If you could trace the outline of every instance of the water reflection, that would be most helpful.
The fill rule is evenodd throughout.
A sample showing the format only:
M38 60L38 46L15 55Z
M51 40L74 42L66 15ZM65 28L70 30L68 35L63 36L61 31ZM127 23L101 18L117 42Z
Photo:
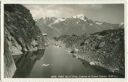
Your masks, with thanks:
M18 56L14 56L14 58L16 65L17 69L13 77L19 77L17 78L23 77L21 78L26 77L31 73L31 71L34 65L37 60L40 60L40 57L41 59L44 54L44 50L41 49L33 52L27 52L24 54Z
M57 47L52 45L48 47L47 47L44 54L44 50L40 50L33 52L27 52L27 53L20 56L14 56L14 59L16 63L17 69L15 73L14 77L19 78L52 78L58 77L62 76L66 78L77 78L94 77L96 78L101 77L105 78L108 77L120 77L122 76L115 75L107 70L98 66L93 66L89 64L90 63L76 57L76 54L74 55L68 52L67 52L65 47Z

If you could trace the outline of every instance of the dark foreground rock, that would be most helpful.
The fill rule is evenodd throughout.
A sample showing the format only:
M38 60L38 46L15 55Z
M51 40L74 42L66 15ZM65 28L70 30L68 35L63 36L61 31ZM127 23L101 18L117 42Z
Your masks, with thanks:
M60 40L64 43L65 43L67 47L72 49L73 51L77 53L78 54L75 54L76 57L86 61L90 63L90 65L99 66L109 70L110 71L116 74L118 74L124 76L125 74L125 65L124 48L124 29L122 28L118 28L120 29L116 29L104 30L105 31L95 33L88 36L85 35L87 34L85 34L81 36L70 35L68 36L69 35L59 37L58 40Z
M37 26L35 25L35 21L33 19L31 13L30 15L30 11L23 6L21 5L11 4L8 4L4 5L4 24L5 32L4 30L5 37L4 35L5 44L4 42L5 46L4 50L5 57L4 55L5 61L4 59L5 63L4 65L5 69L5 77L12 77L16 69L16 67L14 61L12 57L12 55L18 55L22 54L27 51L35 51L39 49L44 49L44 42L45 44L44 38L41 33L41 32Z

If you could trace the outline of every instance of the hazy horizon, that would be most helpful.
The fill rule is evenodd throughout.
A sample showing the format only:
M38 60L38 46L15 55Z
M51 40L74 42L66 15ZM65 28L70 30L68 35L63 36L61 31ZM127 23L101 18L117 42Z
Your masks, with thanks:
M24 6L29 9L34 19L38 19L44 17L69 17L81 14L85 15L87 18L97 21L101 21L115 24L124 22L124 5L122 4L30 4L32 5L28 4L25 4Z

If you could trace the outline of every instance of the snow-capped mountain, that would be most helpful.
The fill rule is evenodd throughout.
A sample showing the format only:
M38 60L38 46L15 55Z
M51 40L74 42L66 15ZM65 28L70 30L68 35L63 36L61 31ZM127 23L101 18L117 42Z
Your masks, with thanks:
M65 21L67 19L65 18L60 18L56 19L53 23L53 24Z
M88 18L82 14L78 14L80 15L73 16L71 17L75 18L82 19L80 20L87 21L88 19Z
M73 16L66 18L62 18L50 17L42 18L36 21L38 22L36 22L37 24L40 28L41 29L47 33L51 35L48 36L58 36L66 34L71 35L69 34L73 34L80 35L84 33L89 34L90 34L101 31L109 29L115 29L120 27L120 24L112 24L104 22L96 21L92 21L94 20L89 19L85 16L82 14L78 14L80 15Z

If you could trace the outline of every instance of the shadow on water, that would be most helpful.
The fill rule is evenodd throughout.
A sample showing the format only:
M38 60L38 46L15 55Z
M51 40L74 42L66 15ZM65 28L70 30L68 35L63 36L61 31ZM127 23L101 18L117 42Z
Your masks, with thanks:
M36 51L30 52L24 52L26 53L21 55L15 56L12 57L14 58L16 65L17 69L13 77L16 78L26 77L30 74L33 67L37 60L40 60L44 54L45 49L44 51L44 49L41 49Z

